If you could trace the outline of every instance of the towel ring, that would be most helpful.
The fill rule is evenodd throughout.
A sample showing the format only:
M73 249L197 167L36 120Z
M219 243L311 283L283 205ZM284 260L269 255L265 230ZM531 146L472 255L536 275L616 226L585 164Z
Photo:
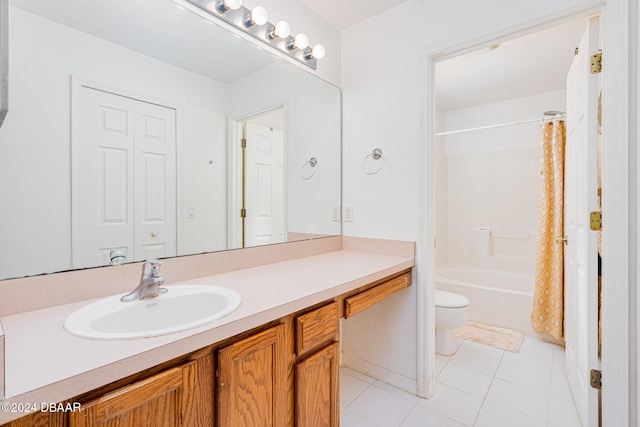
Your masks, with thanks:
M303 165L300 171L300 175L303 180L307 180L314 176L316 172L316 167L318 162L316 157L311 157L310 160L303 164ZM304 173L307 168L307 164L311 168L311 172L312 173L307 176L306 177Z
M362 166L363 172L368 175L372 175L377 173L383 168L384 164L384 160L382 159L383 155L381 148L375 148L372 152L365 157ZM369 158L376 160L381 160L379 167L372 171L367 171L366 164Z

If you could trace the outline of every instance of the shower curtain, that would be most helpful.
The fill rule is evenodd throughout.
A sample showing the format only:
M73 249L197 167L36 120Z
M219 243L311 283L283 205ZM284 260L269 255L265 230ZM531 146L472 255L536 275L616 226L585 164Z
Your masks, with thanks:
M535 287L531 319L533 330L550 335L557 339L563 339L564 309L564 245L562 241L556 243L556 237L564 237L564 169L565 147L565 122L560 120L542 123L541 160L541 181L535 283Z

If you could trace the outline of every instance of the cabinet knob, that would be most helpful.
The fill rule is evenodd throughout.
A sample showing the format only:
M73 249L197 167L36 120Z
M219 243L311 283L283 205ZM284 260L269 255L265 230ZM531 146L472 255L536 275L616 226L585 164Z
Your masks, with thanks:
M158 233L157 231L152 231L151 234L152 237L157 237Z

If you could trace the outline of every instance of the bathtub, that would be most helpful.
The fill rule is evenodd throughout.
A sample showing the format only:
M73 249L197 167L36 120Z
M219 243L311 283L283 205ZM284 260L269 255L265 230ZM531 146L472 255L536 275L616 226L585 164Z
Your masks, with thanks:
M532 305L534 285L534 275L530 275L496 270L492 270L463 266L445 265L436 269L435 289L457 293L465 296L470 300L469 313L469 320L490 325L512 329L529 336L537 336L531 327L530 316L532 309Z

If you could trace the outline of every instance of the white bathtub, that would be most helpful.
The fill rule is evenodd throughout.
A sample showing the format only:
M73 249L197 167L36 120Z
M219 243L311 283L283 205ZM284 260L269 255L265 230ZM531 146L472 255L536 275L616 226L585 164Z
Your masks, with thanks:
M469 315L469 320L491 325L513 329L529 336L536 336L535 332L531 328L530 316L531 312L534 286L534 276L530 275L503 271L482 269L463 266L444 265L436 270L436 289L454 292L465 296L470 300Z

